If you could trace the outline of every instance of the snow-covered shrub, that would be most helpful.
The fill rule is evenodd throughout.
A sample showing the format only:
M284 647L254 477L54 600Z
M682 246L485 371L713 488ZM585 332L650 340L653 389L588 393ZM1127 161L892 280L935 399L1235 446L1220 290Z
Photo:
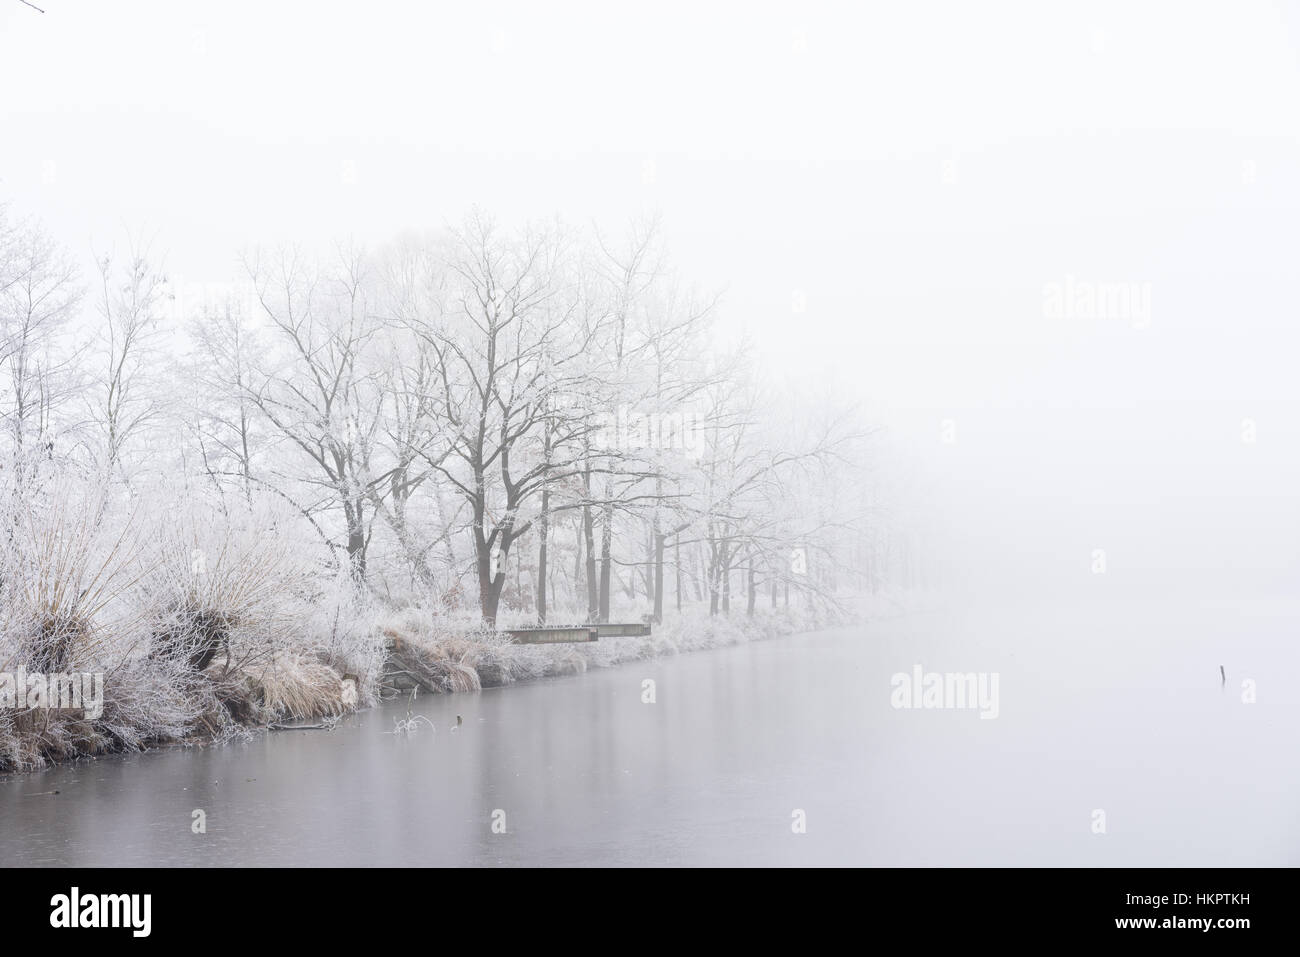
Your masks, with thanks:
M0 712L0 767L28 768L79 755L138 748L154 742L187 737L204 709L201 686L181 670L145 660L150 634L135 590L146 569L133 504L110 494L108 484L70 471L54 480L8 491L3 503L9 533L0 554L0 671L54 674L77 672L102 675L103 712L93 717L84 709L10 709Z
M128 523L107 514L110 504L103 486L70 478L28 492L12 503L5 544L0 553L0 664L45 673L67 672L74 666L104 666L120 662L129 650L141 620L127 599L137 573L138 548Z
M293 532L294 524L284 509L265 501L227 503L194 495L174 497L146 531L146 571L142 584L142 598L151 620L150 657L184 661L194 672L203 672L221 655L230 668L245 668L293 646L301 633L309 593L320 570Z
M378 614L372 603L344 569L317 586L310 601L310 610L301 623L303 650L333 668L341 677L355 679L358 695L356 706L370 706L378 700L381 677L385 660L384 637L379 627Z

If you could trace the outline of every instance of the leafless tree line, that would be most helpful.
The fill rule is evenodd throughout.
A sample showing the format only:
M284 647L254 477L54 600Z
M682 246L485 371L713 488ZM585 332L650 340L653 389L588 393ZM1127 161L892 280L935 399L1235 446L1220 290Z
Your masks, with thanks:
M800 395L761 373L744 343L727 345L716 332L718 299L684 283L667 259L658 222L637 222L621 237L582 233L552 221L507 231L479 212L436 234L405 237L375 252L343 246L322 258L295 248L251 251L241 258L242 276L220 300L177 310L176 291L145 243L97 258L93 283L41 228L0 213L0 361L7 479L16 488L75 462L96 468L128 490L142 471L166 469L210 485L234 504L269 495L285 499L316 531L327 559L384 600L475 610L489 624L504 610L542 622L557 616L607 622L618 609L634 608L655 620L690 603L720 614L811 598L830 600L841 590L880 586L913 570L897 558L901 537L864 481L869 429L829 399Z

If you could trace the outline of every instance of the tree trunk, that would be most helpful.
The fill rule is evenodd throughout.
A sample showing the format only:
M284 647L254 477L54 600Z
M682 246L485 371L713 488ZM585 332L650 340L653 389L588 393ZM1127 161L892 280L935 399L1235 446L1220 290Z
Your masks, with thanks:
M731 585L731 557L729 551L729 543L724 541L721 552L722 596L722 611L724 615L729 615L730 609Z
M601 541L598 622L605 623L609 621L612 565L613 508L610 504L604 508Z
M674 545L675 559L676 599L676 610L680 613L682 606L682 573L680 551L680 532Z
M502 527L498 532L500 543L497 547L499 558L495 576L492 567L492 545L496 543L486 534L480 510L475 527L475 545L482 623L494 628L499 607L499 603L505 580L509 546L509 526Z
M707 571L707 581L709 597L709 611L711 617L719 612L720 586L719 576L721 567L720 563L718 545L711 540L709 548L710 559Z
M349 501L344 505L345 519L348 531L347 552L350 571L356 581L364 583L366 575L366 539L363 521L362 503Z
M649 532L646 542L646 560L643 571L644 583L647 597L653 606L656 602L656 596L658 591L655 565L656 543L658 536L658 524L656 519Z
M583 517L581 512L577 512L574 527L574 560L571 586L573 594L576 598L580 584L583 580L583 556L584 552L582 540L583 526Z
M548 537L549 527L549 488L543 488L541 496L541 508L538 525L539 541L536 595L536 604L537 620L539 624L545 624L547 612Z
M505 579L504 568L498 568L494 577L491 566L491 550L487 545L486 541L480 534L477 551L477 560L480 596L481 615L484 625L495 626L501 592ZM505 552L501 551L500 563L504 565Z
M704 600L704 593L701 580L699 554L699 547L693 550L694 555L691 560L691 571L690 580L695 596L695 601L699 602Z
M656 624L662 622L663 610L663 592L665 537L662 533L656 533L654 539L654 600L652 620Z
M585 550L585 563L587 594L587 622L596 622L598 613L598 592L594 527L594 516L590 506L583 506L583 534Z

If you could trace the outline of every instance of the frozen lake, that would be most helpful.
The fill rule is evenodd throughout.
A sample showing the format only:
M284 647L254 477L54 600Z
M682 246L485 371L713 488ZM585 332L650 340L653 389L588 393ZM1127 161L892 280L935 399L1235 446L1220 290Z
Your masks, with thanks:
M408 710L405 700L351 717L334 731L280 732L226 747L112 757L31 774L0 776L0 857L6 864L161 865L1300 865L1300 768L1296 606L1262 603L1210 604L1173 614L1157 603L1114 603L1081 608L987 608L933 613L458 696L420 696L412 710L434 723L405 738L389 733ZM929 672L998 673L998 717L988 721L973 709L894 709L890 676L918 666ZM206 812L206 834L190 831L194 809ZM1241 702L1244 679L1255 681L1255 704ZM655 681L655 703L642 702L645 678ZM1093 833L1097 809L1105 812L1105 834Z

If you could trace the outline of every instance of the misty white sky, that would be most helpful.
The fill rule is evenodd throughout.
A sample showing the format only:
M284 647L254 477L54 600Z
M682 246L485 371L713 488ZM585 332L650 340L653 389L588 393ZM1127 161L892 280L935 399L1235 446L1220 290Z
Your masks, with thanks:
M352 239L378 244L402 230L435 227L479 203L507 222L551 214L613 230L643 212L659 212L682 273L724 293L724 323L750 331L770 369L838 387L868 403L917 472L925 519L957 569L1093 585L1090 550L1107 547L1111 583L1137 569L1181 583L1230 577L1284 587L1295 573L1300 446L1296 266L1300 262L1299 9L1273 3L881 4L866 10L845 4L187 3L38 0L48 13L0 0L0 195L87 258L131 230L152 235L180 282L229 281L239 248L259 241ZM1148 285L1150 322L1047 316L1043 287L1066 282ZM1244 418L1257 421L1256 443L1240 441ZM940 441L945 418L955 425L953 444Z

